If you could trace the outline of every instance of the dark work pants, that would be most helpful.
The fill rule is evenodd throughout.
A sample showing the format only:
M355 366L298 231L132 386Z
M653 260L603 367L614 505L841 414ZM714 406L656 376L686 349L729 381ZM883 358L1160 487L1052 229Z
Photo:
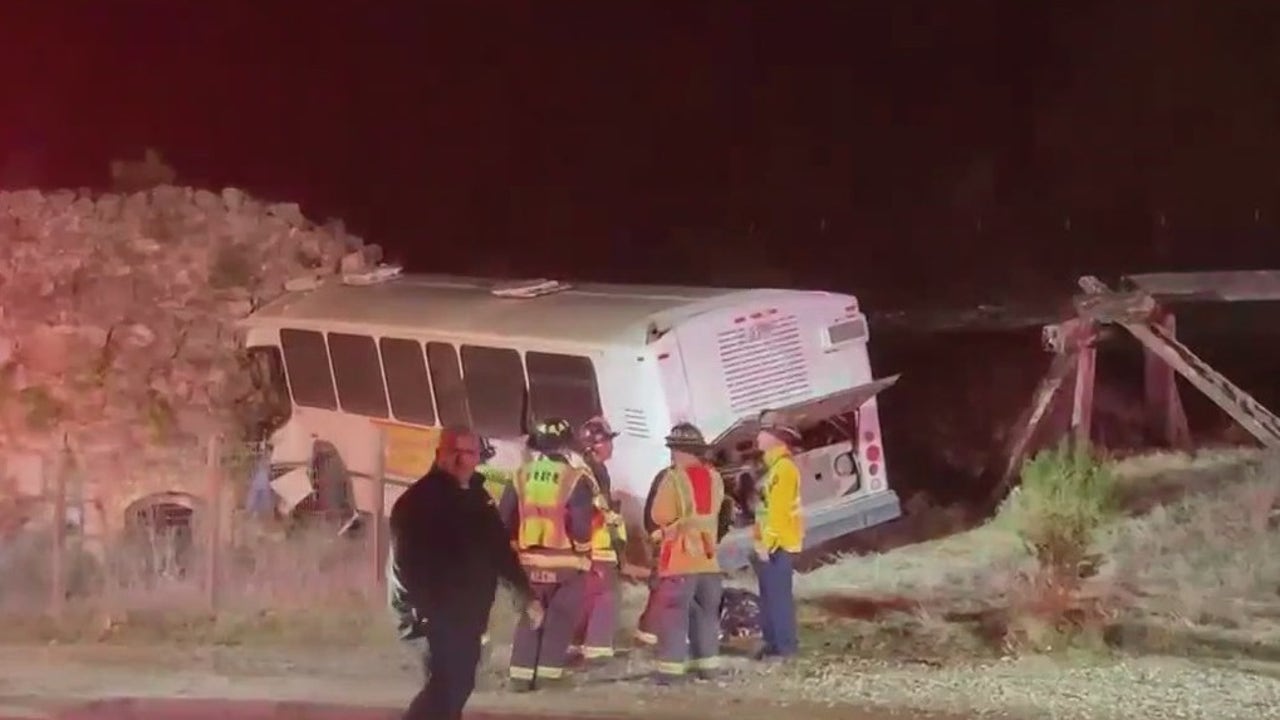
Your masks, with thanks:
M761 608L763 637L764 643L763 654L767 656L793 656L798 649L796 610L793 591L794 554L783 550L774 550L766 562L753 555L752 564L758 579Z
M564 678L568 649L582 616L587 572L580 570L556 570L556 582L536 582L532 585L535 596L546 610L541 629L535 630L530 626L527 616L522 613L514 633L509 676L513 681L526 682L538 680L555 681ZM530 575L536 575L538 571L532 571Z
M657 620L659 612L657 605L659 598L658 588L660 579L656 567L651 571L648 581L648 594L645 606L639 619L636 632L638 640L646 645L657 645Z
M599 660L614 656L614 644L618 621L618 605L617 601L619 577L617 565L612 561L594 561L591 572L586 579L583 625L578 629L582 640L582 656L588 660Z
M461 720L463 709L475 687L477 669L481 656L481 637L486 629L488 619L468 607L467 617L462 613L433 613L426 627L426 663L428 676L425 685L413 699L403 716L404 720Z
M683 676L689 669L701 674L713 672L719 668L719 618L722 595L722 576L718 573L697 573L664 577L659 581L656 605L658 633L658 674L665 676Z

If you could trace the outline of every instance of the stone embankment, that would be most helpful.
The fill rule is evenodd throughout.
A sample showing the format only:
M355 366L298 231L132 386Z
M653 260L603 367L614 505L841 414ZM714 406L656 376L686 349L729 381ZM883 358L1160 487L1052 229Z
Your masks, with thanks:
M92 524L96 513L112 525L127 502L150 492L191 490L186 485L200 481L201 441L215 434L235 437L247 421L242 412L256 391L236 341L234 322L287 291L301 291L339 275L377 265L381 250L346 232L339 221L321 225L307 219L296 204L262 202L235 188L218 192L186 187L163 186L131 194L96 194L85 191L0 191L0 515L10 527L25 524L22 499L49 495L51 457L69 460L86 486L73 489L86 502L84 522Z

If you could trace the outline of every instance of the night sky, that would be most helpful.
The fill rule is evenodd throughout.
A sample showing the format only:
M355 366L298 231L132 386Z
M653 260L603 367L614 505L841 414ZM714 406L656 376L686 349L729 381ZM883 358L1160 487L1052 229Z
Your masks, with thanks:
M158 147L186 184L237 185L270 199L297 200L315 220L335 216L415 270L679 283L815 287L858 292L869 305L935 304L1028 295L1055 286L1067 293L1079 272L1280 266L1280 2L1033 2L1026 0L762 3L412 2L105 1L22 3L10 1L0 13L0 58L5 69L0 109L0 180L7 186L106 186L109 161Z

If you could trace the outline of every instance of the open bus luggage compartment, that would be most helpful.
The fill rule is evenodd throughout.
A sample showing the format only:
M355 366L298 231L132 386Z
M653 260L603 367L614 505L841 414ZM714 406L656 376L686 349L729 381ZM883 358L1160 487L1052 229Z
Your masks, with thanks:
M869 463L855 436L853 440L858 482L850 491L837 497L804 506L802 511L805 523L804 549L809 549L856 531L898 518L901 514L900 502L896 493L886 485L883 489L872 492L864 484ZM770 410L770 414L782 422L801 430L830 421L834 418L856 414L865 403L898 381L900 373L809 400ZM711 456L726 463L720 470L727 476L734 476L747 470L749 465L736 461L751 446L761 426L759 416L741 419L718 436L711 444ZM749 566L753 546L752 526L732 529L718 548L721 568L732 572Z

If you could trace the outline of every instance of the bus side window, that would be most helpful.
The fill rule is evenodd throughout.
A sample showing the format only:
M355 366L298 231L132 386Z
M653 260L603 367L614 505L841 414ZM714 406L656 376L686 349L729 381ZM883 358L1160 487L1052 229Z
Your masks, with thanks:
M252 426L252 438L265 439L286 423L291 414L292 404L280 349L274 346L255 346L246 349L246 356L253 392L247 407L241 409L249 414L247 420Z
M484 436L513 438L523 434L523 407L526 388L523 364L517 350L464 345L461 350L464 383L475 430Z
M338 406L330 370L328 352L323 335L315 330L280 329L280 339L288 380L294 403L300 406L331 410L336 410Z
M343 412L381 418L387 417L388 412L386 395L377 348L373 339L369 336L330 332L328 336L328 344L339 401Z
M383 337L379 344L392 412L397 419L421 425L434 425L436 420L432 394L432 388L425 362L424 349L420 343L413 340Z
M528 372L530 404L536 418L563 417L576 426L593 417L602 415L596 374L590 358L580 356L530 351L526 353L525 360Z
M456 352L451 344L439 342L429 342L425 345L431 383L434 387L437 413L441 425L471 425L471 415Z

